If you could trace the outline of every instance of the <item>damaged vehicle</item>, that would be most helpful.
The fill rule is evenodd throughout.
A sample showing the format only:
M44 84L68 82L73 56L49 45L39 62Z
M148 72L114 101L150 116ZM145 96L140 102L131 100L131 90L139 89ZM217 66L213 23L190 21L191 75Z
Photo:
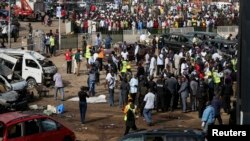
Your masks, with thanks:
M21 77L27 81L28 88L33 88L38 84L43 84L47 86L52 84L53 80L53 76L56 72L57 68L52 61L49 60L45 57L37 52L33 51L17 49L0 49L0 64L2 64L8 67L14 72L21 76Z
M31 97L30 93L27 90L27 82L18 75L17 74L13 74L11 70L7 67L1 64L0 65L0 113L3 112L10 110L8 109L21 110L27 108L27 104Z

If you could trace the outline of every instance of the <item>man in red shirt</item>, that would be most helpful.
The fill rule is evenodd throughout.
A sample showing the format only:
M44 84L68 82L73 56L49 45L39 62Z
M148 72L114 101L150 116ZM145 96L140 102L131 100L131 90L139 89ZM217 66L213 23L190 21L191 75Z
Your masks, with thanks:
M72 58L73 54L72 53L72 49L70 48L65 54L65 59L67 62L67 74L71 74L72 62Z

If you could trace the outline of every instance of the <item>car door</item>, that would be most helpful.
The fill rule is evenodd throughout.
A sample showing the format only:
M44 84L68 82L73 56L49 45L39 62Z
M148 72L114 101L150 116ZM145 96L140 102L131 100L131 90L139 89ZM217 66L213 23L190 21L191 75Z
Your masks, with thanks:
M170 35L169 40L167 44L167 48L168 47L171 49L176 50L176 47L178 43L178 36L174 35Z
M14 70L15 64L17 63L17 59L13 57L3 53L0 53L0 63L3 65L7 66L9 69Z
M6 137L8 141L26 141L24 134L24 124L22 123L14 123L16 124L9 125L7 128Z
M26 58L24 54L22 69L23 69L22 72L22 77L28 81L30 80L26 78L35 79L36 83L41 83L42 81L42 68L41 70L40 66L37 61L34 60L30 58Z
M25 140L23 141L44 141L41 138L41 128L37 119L30 119L32 120L28 120L24 122L24 132Z
M63 126L62 126L57 122L49 118L41 118L40 120L40 124L42 129L41 138L44 141L50 141L48 140L54 141L58 141L63 140L65 135L64 136Z

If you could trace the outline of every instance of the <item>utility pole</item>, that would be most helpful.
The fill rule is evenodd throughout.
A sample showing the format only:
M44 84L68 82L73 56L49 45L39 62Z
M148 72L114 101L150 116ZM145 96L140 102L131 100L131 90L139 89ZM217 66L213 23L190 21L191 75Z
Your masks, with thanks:
M59 28L58 26L59 34L59 38L58 36L59 40L58 43L59 41L59 50L61 50L61 4L59 4L59 7L58 5L56 15L59 19Z
M250 1L248 0L241 0L240 3L240 16L239 37L239 43L238 66L238 72L237 77L238 77L237 81L238 85L237 106L237 124L239 125L243 125L250 124L250 102L249 104L250 98L250 86L249 82L250 78L250 56L249 54L250 50L249 46L250 46L249 34L250 30L250 14L249 16L250 10Z
M7 29L8 35L8 45L10 49L11 47L11 4L10 0L9 1L9 14L8 27L8 31Z

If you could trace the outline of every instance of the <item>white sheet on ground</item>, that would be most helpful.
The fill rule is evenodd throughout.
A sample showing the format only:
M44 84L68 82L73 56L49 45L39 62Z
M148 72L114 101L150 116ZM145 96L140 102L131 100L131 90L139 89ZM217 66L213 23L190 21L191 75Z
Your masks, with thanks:
M91 97L87 98L87 103L103 103L107 102L106 97L105 95L100 95L97 97ZM79 97L74 97L68 100L69 101L79 101Z

